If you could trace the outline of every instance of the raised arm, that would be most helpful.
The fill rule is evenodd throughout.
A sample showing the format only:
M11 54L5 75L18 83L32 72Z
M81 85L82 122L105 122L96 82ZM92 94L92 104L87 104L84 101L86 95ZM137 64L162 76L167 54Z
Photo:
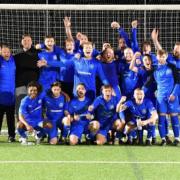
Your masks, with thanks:
M111 23L111 27L114 29L118 29L119 35L119 37L124 39L128 48L129 46L131 49L131 43L127 33L126 33L122 27L119 26L121 25L117 22L115 21Z
M162 50L162 47L158 40L159 31L155 28L154 28L151 34L151 37L153 41L155 47L157 51L160 50Z
M72 35L71 26L71 17L67 17L67 15L63 20L64 22L65 32L68 39L73 40L74 40Z
M132 32L131 37L131 46L133 50L133 52L135 52L139 51L139 47L137 39L137 28L138 22L139 21L136 20L132 21L131 25L132 27L132 28L131 32L132 30L131 34Z

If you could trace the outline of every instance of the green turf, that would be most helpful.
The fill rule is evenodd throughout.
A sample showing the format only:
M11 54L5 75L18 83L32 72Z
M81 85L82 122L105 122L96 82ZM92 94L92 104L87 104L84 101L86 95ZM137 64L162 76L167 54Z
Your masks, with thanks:
M51 180L55 179L62 180L82 180L80 179L89 180L112 180L127 179L131 180L136 179L156 179L175 180L180 178L180 164L138 164L140 163L128 164L124 163L120 164L103 164L102 161L109 162L115 161L118 162L142 162L147 161L151 162L158 161L180 161L180 147L167 146L167 147L154 146L150 147L130 146L88 146L82 145L71 147L73 146L52 146L45 144L33 146L23 146L18 143L6 143L5 137L0 136L0 179L7 180L9 179L14 180ZM42 161L39 163L34 162L28 163L22 163L22 164L14 162L10 163L2 163L2 161ZM72 163L68 161L77 161L96 162L100 160L101 164L95 163L90 164L80 163ZM66 161L66 163L52 163L48 164L43 161Z

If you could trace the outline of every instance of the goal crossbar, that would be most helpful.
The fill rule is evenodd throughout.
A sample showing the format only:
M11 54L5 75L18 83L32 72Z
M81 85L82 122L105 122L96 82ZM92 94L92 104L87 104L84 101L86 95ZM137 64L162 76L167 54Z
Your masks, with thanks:
M139 11L146 10L180 10L180 5L176 4L172 5L74 5L60 4L56 5L42 4L0 4L0 9L9 9L14 10L12 9L25 10L111 10L115 11L134 10Z

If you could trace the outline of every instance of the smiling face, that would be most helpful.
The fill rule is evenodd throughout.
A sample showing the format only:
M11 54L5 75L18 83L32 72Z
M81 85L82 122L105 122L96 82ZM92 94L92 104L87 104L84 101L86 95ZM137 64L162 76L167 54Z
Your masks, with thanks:
M5 60L9 60L10 56L11 56L11 52L9 48L7 47L2 47L1 51L1 55Z
M180 59L180 42L178 43L176 43L174 47L173 52L174 56L178 59Z
M150 42L147 42L147 41L143 43L142 48L143 54L150 54L151 50L151 46Z
M53 51L54 45L55 45L55 41L53 37L49 38L45 38L45 41L44 42L46 47L48 51Z
M124 38L119 38L118 43L118 48L123 50L124 49L126 48L126 44Z
M144 92L144 91L140 89L136 89L134 92L135 103L136 102L138 104L142 104L142 103L144 99L144 95L145 97Z
M81 84L79 84L76 89L78 97L78 98L82 98L85 97L86 91L85 86Z
M83 45L83 49L84 55L86 58L91 58L92 56L93 51L93 47L91 43L86 43Z
M74 42L72 41L65 41L65 48L68 54L69 53L73 53L74 49Z
M21 43L23 47L23 49L28 50L31 48L32 44L32 38L29 36L24 36L22 39Z
M80 45L84 45L83 44L88 42L88 37L86 35L82 34L80 40Z
M37 87L33 86L29 86L31 87L28 87L28 96L32 99L36 98L38 94L38 90Z
M149 56L145 55L143 58L143 64L146 69L149 70L152 68L152 61Z
M133 58L133 52L131 48L126 48L124 51L124 56L126 60L126 62L131 62L131 61Z
M157 56L158 62L161 66L162 65L166 64L167 54L164 50L160 50L157 52Z
M114 58L114 52L112 48L107 48L104 50L103 57L104 61L108 63L108 62L112 62L112 61Z
M61 88L58 86L53 86L51 89L52 93L55 98L59 97L61 93Z
M112 87L108 86L102 86L102 90L103 98L106 100L110 100L112 96Z

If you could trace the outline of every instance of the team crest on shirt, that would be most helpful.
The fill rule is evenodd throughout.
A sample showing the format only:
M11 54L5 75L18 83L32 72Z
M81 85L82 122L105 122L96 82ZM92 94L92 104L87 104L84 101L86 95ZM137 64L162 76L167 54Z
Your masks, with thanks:
M142 109L142 113L145 114L146 114L146 109Z
M59 103L59 107L63 107L63 103Z
M38 104L41 104L42 102L41 98L39 101L38 99Z
M166 71L166 75L172 74L172 70L171 69L167 69Z
M110 109L113 109L114 107L114 105L110 105Z
M90 69L93 69L94 67L94 65L92 63L90 66Z
M55 55L53 55L53 60L57 60L57 56Z

